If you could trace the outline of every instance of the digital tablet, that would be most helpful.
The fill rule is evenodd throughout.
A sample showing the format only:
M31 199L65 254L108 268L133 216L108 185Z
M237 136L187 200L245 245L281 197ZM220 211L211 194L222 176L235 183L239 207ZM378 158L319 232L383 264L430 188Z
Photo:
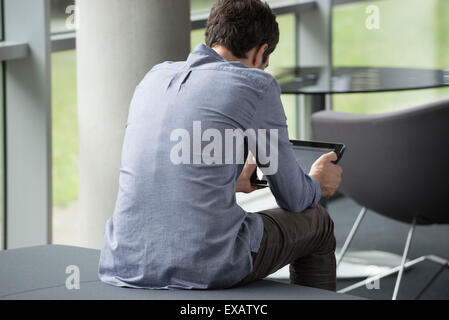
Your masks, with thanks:
M294 140L290 140L292 144L292 147L296 157L296 160L302 169L304 173L308 174L313 164L318 158L327 153L331 152L335 152L337 156L337 160L332 163L337 164L341 159L346 148L344 144L340 143L310 141ZM251 184L255 186L264 187L268 187L268 182L258 167L251 178ZM283 163L280 160L279 163Z

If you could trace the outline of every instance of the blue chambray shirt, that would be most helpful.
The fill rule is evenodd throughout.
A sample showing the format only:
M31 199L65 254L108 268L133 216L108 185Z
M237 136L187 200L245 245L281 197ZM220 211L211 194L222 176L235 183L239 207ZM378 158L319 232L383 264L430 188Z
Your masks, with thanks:
M253 264L251 252L258 252L264 229L261 217L258 213L247 213L236 203L235 184L243 166L239 164L174 164L169 156L177 142L170 139L173 131L180 128L192 133L194 121L201 121L202 130L213 128L224 134L225 129L278 129L278 172L268 177L271 190L280 207L298 214L309 207L315 207L322 195L318 182L304 173L297 163L288 137L286 119L281 101L279 85L271 75L258 69L249 68L239 62L229 62L205 45L199 44L184 62L165 62L154 67L136 88L130 107L122 153L118 194L114 214L106 223L104 238L99 265L99 276L101 280L112 285L151 289L174 288L224 288L232 286L245 277L252 269Z

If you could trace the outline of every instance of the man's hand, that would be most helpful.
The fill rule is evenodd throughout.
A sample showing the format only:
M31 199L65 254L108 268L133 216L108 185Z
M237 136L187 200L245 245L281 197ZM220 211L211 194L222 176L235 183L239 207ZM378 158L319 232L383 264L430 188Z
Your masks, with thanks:
M322 193L322 197L328 197L333 195L336 191L341 183L342 179L342 173L343 171L341 167L331 162L337 160L337 156L335 152L331 152L323 155L312 165L309 175L314 178L319 182L321 189Z
M239 177L236 182L236 192L241 192L248 193L252 192L256 190L262 189L262 187L255 186L251 185L251 181L250 180L252 175L257 168L257 165L253 156L250 152L246 160L245 164ZM253 161L248 161L251 159Z

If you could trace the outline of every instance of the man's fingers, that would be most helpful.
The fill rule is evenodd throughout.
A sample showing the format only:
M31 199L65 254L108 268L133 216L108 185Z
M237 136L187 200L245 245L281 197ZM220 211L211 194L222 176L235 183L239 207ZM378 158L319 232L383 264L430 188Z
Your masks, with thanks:
M257 164L256 160L250 151L249 153L245 163L243 170L247 175L251 176L256 169L257 168Z
M250 178L253 174L257 168L257 164L250 164L247 162L244 166L243 170L242 171L242 176L246 178L246 179L250 179Z
M253 164L247 163L245 165L245 170L251 173L252 174L255 170L257 168L257 164Z
M316 161L320 160L326 162L336 161L338 158L336 153L334 152L330 152L325 154L324 154Z
M256 160L252 153L250 152L252 151L249 151L246 161L246 163L253 164L257 164Z
M322 157L327 161L331 162L332 161L336 161L338 158L336 153L334 152L329 152L331 153L324 154Z

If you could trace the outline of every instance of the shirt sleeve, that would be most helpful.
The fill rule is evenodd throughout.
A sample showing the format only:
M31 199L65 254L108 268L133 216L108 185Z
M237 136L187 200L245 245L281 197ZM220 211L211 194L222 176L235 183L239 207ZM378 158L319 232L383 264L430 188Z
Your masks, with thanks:
M296 212L301 212L310 207L315 207L321 198L321 189L319 183L313 178L304 172L297 162L288 134L288 130L285 113L280 97L281 91L277 82L273 79L257 108L254 127L258 131L258 129L266 129L266 138L262 139L258 135L256 141L256 150L252 150L255 155L257 154L256 159L261 170L266 176L271 190L279 206L287 211ZM262 163L261 155L265 155L271 155L265 159L270 159L269 165L273 167L267 171L267 164ZM277 144L274 137L270 137L277 132ZM272 168L276 166L275 159L277 155L277 168Z

